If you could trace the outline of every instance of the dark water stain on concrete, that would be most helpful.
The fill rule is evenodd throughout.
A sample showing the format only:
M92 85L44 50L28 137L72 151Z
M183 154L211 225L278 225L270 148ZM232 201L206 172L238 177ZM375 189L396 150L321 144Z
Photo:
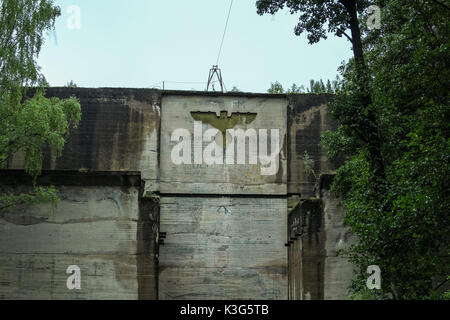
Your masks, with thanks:
M12 210L14 211L7 212L3 212L0 214L0 218L7 222L17 225L20 225L25 226L39 224L47 221L49 217L38 217L28 214L22 214L17 211L19 210Z
M143 187L141 187L141 192L139 202L139 217L137 231L137 251L136 255L137 271L138 293L138 299L143 300L154 300L158 299L158 246L159 220L160 207L159 203L149 198L142 197Z
M50 148L45 147L44 169L66 170L70 169L101 170L139 170L138 163L140 156L144 150L147 136L154 130L159 133L159 110L161 102L161 93L157 91L148 89L102 88L95 89L75 88L49 88L46 96L54 96L64 99L73 95L80 99L82 117L78 127L71 129L61 156L53 161Z
M324 228L324 222L323 205L321 199L308 199L297 205L291 212L288 217L288 239L294 239L292 245L288 248L288 252L289 259L288 263L289 269L289 287L297 290L291 298L299 299L302 292L305 299L306 294L311 299L324 299L324 293L325 252L326 234ZM301 243L301 250L300 250L296 243ZM300 269L297 267L301 265ZM297 280L301 278L300 282Z

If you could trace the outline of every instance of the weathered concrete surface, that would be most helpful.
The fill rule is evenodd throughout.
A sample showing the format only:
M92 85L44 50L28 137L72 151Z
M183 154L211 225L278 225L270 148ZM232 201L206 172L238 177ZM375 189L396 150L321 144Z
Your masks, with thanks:
M82 118L78 127L71 130L61 157L56 158L51 156L49 149L44 161L44 169L52 170L93 171L140 171L142 178L146 182L145 189L153 191L158 190L159 171L158 164L158 156L161 92L157 90L145 89L110 88L47 88L46 96L55 96L61 98L67 98L73 95L79 98L82 109ZM16 154L9 163L9 169L23 169L23 158L20 154Z
M159 212L152 212L152 208L139 200L141 190L140 186L75 186L67 185L58 187L60 200L58 206L53 210L49 204L42 204L30 206L20 206L8 211L2 211L0 217L0 299L120 299L157 298L157 275L155 255L157 226L156 216ZM78 265L81 270L81 290L69 290L66 286L67 277L66 270L69 265ZM2 193L7 190L24 191L29 187L23 185L15 186L1 184ZM82 181L87 178L77 177ZM5 178L2 183L10 181Z
M55 254L9 254L1 253L0 258L0 299L107 299L138 299L138 289L136 255L91 255ZM81 270L81 290L67 290L66 282L70 274L66 274L66 268L71 265L78 265Z
M351 284L353 273L353 265L348 261L348 257L344 254L337 255L338 250L344 250L357 241L356 236L351 233L349 227L344 224L344 217L345 211L340 199L333 196L330 192L330 184L334 175L321 175L320 196L322 200L324 220L324 231L326 235L325 244L325 249L326 255L324 271L324 299L328 300L333 299L346 299L348 296L348 290Z
M322 202L318 199L303 200L289 213L288 220L288 236L287 240L289 244L288 250L289 260L289 298L310 300L323 299L324 295L324 271L323 273L325 255L324 248L325 235L323 227Z
M287 299L287 259L284 244L286 236L286 198L210 197L163 197L161 201L161 216L160 227L162 232L168 232L164 245L160 247L159 299Z
M10 212L2 213L0 224L0 253L46 253L61 254L65 253L76 254L136 254L136 238L138 214L138 190L133 188L124 192L118 188L108 187L60 187L61 201L53 213L51 206L47 204L42 204L31 207L19 206Z
M287 299L287 260L284 242L286 235L286 188L287 174L286 151L286 99L277 97L240 96L164 95L162 101L161 124L161 204L160 231L168 233L164 245L160 247L159 278L159 299ZM248 160L249 140L246 141L246 164L230 164L174 164L171 157L172 149L178 142L171 142L171 134L178 128L188 129L191 137L191 163L194 163L194 121L202 121L202 133L213 127L220 131L216 136L216 143L220 146L228 145L231 137L223 139L227 129L275 129L279 130L278 170L272 175L261 175L261 163L251 165ZM203 141L202 148L206 147L211 142Z
M326 158L324 150L319 146L321 132L334 127L325 110L330 95L276 95L240 93L172 92L144 89L104 88L95 89L73 88L49 88L46 95L66 98L73 94L79 97L82 107L82 119L77 129L72 130L61 157L55 160L47 149L43 168L47 170L37 183L46 185L53 184L62 190L62 201L53 215L45 205L19 209L16 215L1 213L0 222L0 298L79 298L170 299L174 298L221 299L283 299L288 297L287 250L284 246L287 236L287 194L296 202L314 195L319 182L306 175L303 159L305 149L314 161L316 174L336 168ZM304 201L300 206L305 224L305 233L289 246L289 298L330 299L343 296L350 269L341 259L333 256L336 248L349 240L345 227L341 225L342 212L337 205L339 201L323 190L321 200ZM275 175L261 176L261 165L242 164L228 165L174 165L170 157L174 143L169 140L174 129L185 128L192 134L195 119L203 120L203 134L208 128L280 129L279 167ZM16 191L31 183L29 177L13 170L23 168L23 159L17 154L11 159L6 176L0 170L0 185L13 185ZM68 291L65 286L67 264L76 264L82 267L82 291ZM161 205L143 197L149 191L161 191ZM167 233L164 246L157 247L160 218L162 231ZM226 111L230 117L221 120L204 115L213 112L220 116L220 111ZM156 263L159 249L161 253L159 281ZM219 133L215 141L223 143Z
M349 227L343 224L344 211L339 199L334 197L330 194L329 188L333 175L322 175L320 182L320 198L314 198L302 201L288 214L288 235L289 247L288 251L289 265L289 298L301 300L318 299L346 299L353 274L352 266L345 255L337 255L338 250L346 249L355 239L349 231Z
M159 228L160 210L159 203L154 201L151 199L141 198L139 201L140 206L139 211L139 215L137 231L137 250L136 255L138 291L138 299L143 300L154 300L158 299L158 263L159 247L158 243L159 233Z
M286 158L286 109L287 101L282 98L215 96L202 96L164 95L162 101L163 106L161 116L161 193L230 194L286 194L286 179L287 175ZM220 111L226 111L229 117L235 117L237 113L244 114L250 113L251 119L246 124L240 123L235 124L230 128L246 130L250 128L259 129L279 129L279 167L274 175L261 175L261 166L259 160L257 164L249 164L248 156L249 146L246 138L246 164L236 164L236 157L235 164L194 164L194 151L193 144L194 118L191 113L207 113L220 115ZM185 128L191 133L192 141L192 147L191 164L174 164L171 158L172 148L179 143L171 141L171 134L178 128ZM203 134L207 129L222 127L219 121L227 121L217 119L213 125L206 120L203 121ZM216 143L222 146L222 134L217 134ZM203 141L203 149L211 142ZM227 139L232 139L228 134Z
M320 145L321 135L324 131L336 128L327 112L327 104L330 100L332 96L328 94L301 94L288 96L289 105L287 109L288 157L288 183L287 188L289 194L300 194L302 198L306 199L315 195L315 189L317 182L313 176L306 172L303 158L305 151L314 162L314 170L317 175L335 170L337 163L331 161L327 158L325 149Z

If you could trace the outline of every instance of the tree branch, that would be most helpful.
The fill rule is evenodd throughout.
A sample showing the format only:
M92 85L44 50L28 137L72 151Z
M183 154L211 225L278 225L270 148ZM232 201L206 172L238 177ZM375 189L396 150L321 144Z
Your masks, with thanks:
M435 287L434 290L436 290L446 283L447 281L448 283L449 279L445 279L445 280Z
M353 39L342 29L337 30L339 31L339 33L343 34L349 41L353 43Z
M445 4L440 2L441 1L435 0L431 0L434 2L447 9L448 10L450 10L450 7Z

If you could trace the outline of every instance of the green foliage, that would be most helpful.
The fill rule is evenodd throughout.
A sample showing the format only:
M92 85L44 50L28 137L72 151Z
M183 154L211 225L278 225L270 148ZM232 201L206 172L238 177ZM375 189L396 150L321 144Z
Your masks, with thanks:
M77 99L73 97L65 100L61 100L57 98L45 98L42 90L38 90L32 99L26 99L14 112L9 108L6 102L1 101L1 110L5 112L3 119L0 123L2 130L0 134L0 168L5 168L8 160L10 156L19 151L24 154L25 162L25 171L35 177L41 173L43 157L42 148L45 144L49 145L56 155L60 155L64 145L65 141L64 137L68 132L70 125L76 126L80 119L80 105Z
M281 84L277 81L275 83L271 83L271 87L266 91L271 94L283 94L284 92L284 90Z
M294 82L291 87L285 92L288 94L296 94L305 93L305 89L303 85L297 86Z
M336 95L328 109L338 125L337 130L323 134L322 141L330 157L345 159L344 163L337 171L331 190L341 195L346 209L345 220L359 240L346 252L358 269L352 285L351 298L366 299L435 299L448 297L448 293L439 295L432 284L435 277L449 275L450 193L450 166L449 115L450 61L449 57L450 11L443 2L412 0L407 2L398 0L368 1L305 1L261 0L257 2L258 13L274 13L286 5L293 12L300 12L300 21L295 30L297 35L306 30L310 42L314 43L325 37L325 26L337 35L349 29L352 35L347 35L353 46L354 58L340 68L343 80L338 83ZM365 10L370 3L381 6L381 30L368 31L365 24L367 16ZM382 289L374 292L366 289L367 271L369 265L378 265L381 269Z
M396 1L386 1L383 12L381 36L377 37L369 34L364 38L364 42L369 69L373 81L370 85L372 103L368 106L358 103L354 64L350 63L345 71L345 84L343 89L330 107L330 111L339 123L338 131L325 134L323 141L332 157L345 152L347 159L343 167L339 168L333 187L334 191L343 195L346 212L345 220L360 240L350 251L351 261L361 268L353 284L353 292L360 293L365 291L366 269L369 264L376 264L381 268L383 281L381 293L383 297L391 296L398 299L420 299L437 298L432 282L434 276L447 274L449 270L448 237L450 230L448 177L450 173L449 109L448 90L449 84L448 45L449 12L440 10L433 4L424 4L419 1L411 1L407 4ZM381 155L385 176L377 176L373 169L373 158L369 151L371 137L363 138L367 128L375 125L379 133ZM376 115L375 120L367 118L368 109Z
M147 191L144 196L144 198L146 198L150 199L154 202L159 203L160 201L160 197L159 195L154 193L150 191Z
M11 107L16 107L20 104L24 87L36 85L41 85L44 81L44 77L40 73L36 61L39 52L43 43L43 32L53 29L56 17L60 15L60 8L53 6L53 1L41 0L3 0L0 4L0 86L2 96L5 100L5 94L8 93L9 103Z
M443 297L445 300L450 300L450 290L448 290L444 292ZM450 276L447 276L446 281L450 281Z
M17 205L22 204L30 205L44 202L51 203L54 208L59 200L57 196L57 190L53 186L49 187L36 186L32 192L26 193L14 194L10 192L0 197L0 211L10 209Z
M45 88L48 84L40 72L36 60L44 40L43 33L54 29L55 18L60 15L60 8L53 5L53 1L43 0L3 0L0 4L0 154L0 169L7 168L10 158L15 154L22 154L25 160L25 171L31 175L34 182L41 172L43 159L43 146L49 146L55 156L59 155L63 148L65 140L70 128L77 125L81 117L81 106L75 97L63 100L56 98L45 98ZM16 195L8 194L0 194L0 206L10 207L19 203L34 203L40 201L56 203L56 190L52 187L40 187L35 185L34 192Z
M333 81L333 84L328 78L326 86L324 83L321 78L319 81L310 80L310 84L308 89L307 90L308 93L312 93L316 94L327 93L331 94L335 93L335 91L338 85L338 78L339 80L338 76L337 79Z
M66 84L66 87L71 88L77 88L77 87L76 83L72 80ZM233 87L233 89L235 88L237 87Z
M301 13L299 21L294 30L295 34L299 35L306 31L309 43L316 43L323 39L327 39L327 32L332 33L339 37L344 36L351 37L344 32L350 27L349 23L348 6L352 5L356 6L358 13L362 13L371 1L363 0L350 1L318 0L256 0L257 11L260 15L267 13L273 14L284 7L288 8L291 14L299 12Z
M308 176L311 175L313 176L316 181L317 181L317 176L314 169L314 159L311 158L306 150L305 151L303 157L304 167L305 165L305 171Z
M322 79L318 80L320 81L310 80L310 86L306 90L304 85L297 86L294 82L289 89L285 90L282 85L282 84L277 81L273 83L271 83L271 87L267 90L268 93L275 94L284 94L282 93L290 94L294 94L311 93L315 94L328 93L334 93L338 86L339 76L332 82L328 79L326 87Z

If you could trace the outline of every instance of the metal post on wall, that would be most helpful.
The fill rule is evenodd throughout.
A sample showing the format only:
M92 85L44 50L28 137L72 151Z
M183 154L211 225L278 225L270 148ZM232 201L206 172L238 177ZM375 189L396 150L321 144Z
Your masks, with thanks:
M209 86L212 85L213 91L215 91L214 88L213 79L214 75L216 75L221 88L221 92L225 91L224 90L223 82L220 67L219 69L217 65L213 65L209 72L208 80L207 85L206 91L210 90L209 89Z

